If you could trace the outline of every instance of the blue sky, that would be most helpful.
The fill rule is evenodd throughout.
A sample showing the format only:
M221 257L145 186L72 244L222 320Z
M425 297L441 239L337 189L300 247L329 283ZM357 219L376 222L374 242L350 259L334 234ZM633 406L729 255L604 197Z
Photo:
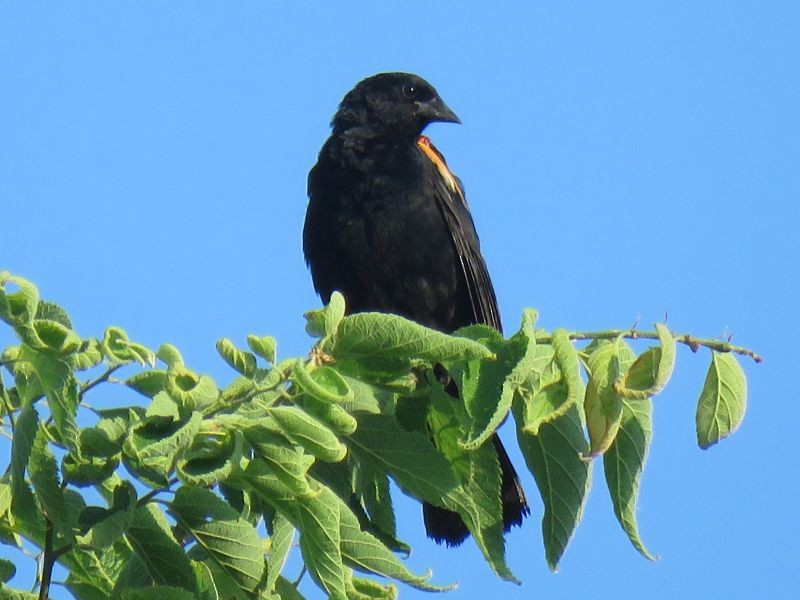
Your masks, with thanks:
M800 329L797 224L800 210L800 6L791 2L509 2L491 10L463 3L406 1L378 3L118 3L0 4L0 267L34 280L44 294L67 307L80 334L98 335L112 323L153 347L167 340L181 348L190 366L223 380L229 375L213 347L219 336L241 341L250 332L276 335L284 357L308 351L302 312L318 305L300 249L307 172L328 133L328 123L342 95L364 76L387 70L413 71L427 78L462 119L464 125L435 125L427 131L464 182L508 330L515 329L524 306L538 308L544 328L601 329L667 319L671 328L704 336L726 335L765 354L764 364L743 363L750 382L748 414L739 433L705 453L695 446L693 414L709 357L681 351L673 383L655 402L655 438L644 477L638 517L644 542L662 559L653 564L638 557L616 524L602 479L598 476L582 523L556 575L546 569L540 537L541 504L531 476L522 477L534 505L532 518L508 540L509 565L524 582L520 588L494 578L472 543L447 551L425 540L419 506L397 494L401 536L415 548L409 563L416 569L433 568L435 582L461 582L450 597L561 598L790 598L798 583L798 424L796 332ZM31 585L31 561L19 565L18 586ZM409 589L401 589L401 599L423 596ZM19 556L0 546L0 556Z

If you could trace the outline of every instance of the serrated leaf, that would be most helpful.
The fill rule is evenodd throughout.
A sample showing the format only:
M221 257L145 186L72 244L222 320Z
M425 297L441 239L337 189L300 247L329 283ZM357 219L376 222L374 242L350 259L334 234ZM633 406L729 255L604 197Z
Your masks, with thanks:
M712 351L712 359L697 406L696 417L696 427L698 444L702 449L706 449L733 433L740 425L746 409L747 391L746 377L734 355L730 353L721 353Z
M260 542L255 528L245 520L228 504L209 490L185 485L178 490L170 507L170 512L183 527L189 532L208 557L235 582L239 589L246 593L253 593L261 580L265 565Z
M55 321L67 328L72 330L72 324L67 312L62 307L55 303L50 301L40 300L38 303L36 313L34 318L39 319L45 319Z
M388 478L384 473L375 468L372 462L358 463L354 471L354 482L353 487L365 508L373 525L383 533L393 538L397 537L396 522Z
M357 420L351 415L340 405L320 400L315 397L304 394L295 399L295 404L308 414L328 427L338 434L348 435L357 429Z
M38 350L59 356L64 357L77 351L81 345L80 337L74 331L57 321L44 319L34 319L30 324L24 327L18 327L17 331L25 343Z
M322 460L333 462L338 462L345 457L347 449L331 430L299 408L290 406L274 406L268 409L268 414L277 421L285 435L292 441L306 449L311 454Z
M169 524L164 515L156 505L149 503L136 509L131 523L125 535L153 582L158 585L173 585L190 590L195 590L195 579L191 565L182 548L173 537Z
M260 464L253 460L248 468L249 471L256 472L262 469L273 474L294 494L301 497L313 494L307 478L307 471L314 462L314 458L287 443L282 437L262 427L254 427L246 430L245 435L252 447L257 457L261 459Z
M107 509L101 507L89 506L82 511L79 520L83 534L78 538L80 543L96 549L105 549L121 538L133 521L134 515L137 508L137 498L135 490L129 482L122 482L114 490L111 506Z
M331 599L346 600L346 573L341 550L340 515L338 499L328 488L320 487L320 498L312 498L300 503L298 507L298 528L300 532L299 541L302 556L310 574Z
M636 508L638 499L640 480L648 452L652 436L652 400L646 399L627 399L623 401L623 414L619 430L614 441L603 456L605 476L615 514L634 547L646 558L650 560L657 559L646 548L641 540L636 519Z
M650 398L661 392L670 378L675 364L676 346L673 335L664 325L657 323L655 327L659 337L660 346L651 348L639 356L621 379L615 383L615 391L625 398L638 399Z
M222 338L216 342L216 349L220 355L231 368L248 377L252 376L256 370L256 357L252 353L246 352L236 347L233 342L226 338Z
M270 364L274 364L276 360L277 341L271 336L263 336L247 335L247 344L254 353L263 358Z
M430 571L422 576L414 575L389 549L370 533L361 530L358 520L343 501L328 490L323 488L319 501L329 503L337 503L339 510L340 534L342 557L347 564L361 571L372 573L403 582L420 590L441 592L453 589L455 585L439 586L427 583L431 576Z
M525 408L520 400L515 400L512 410L516 424L518 442L528 467L535 479L543 501L545 510L542 521L542 530L547 564L554 572L582 516L590 484L591 463L584 460L583 456L589 448L585 439L579 405L567 402L568 410L557 418L543 423L539 426L537 435L528 434L525 425Z
M482 499L478 504L460 484L447 460L435 450L428 438L423 434L402 430L392 416L364 414L358 416L359 428L347 438L349 447L363 460L371 460L381 469L391 475L402 490L413 496L435 505L460 513L493 570L506 580L516 581L504 562L502 547L502 528L500 528L499 541L495 535L496 523L486 511ZM486 476L486 470L479 469L474 473L466 471L463 476L468 479L477 476ZM497 459L493 449L484 446L481 450L488 450L498 471ZM499 497L487 501L499 505Z
M465 361L493 357L492 352L481 344L468 339L455 337L430 329L399 316L379 313L358 313L344 318L339 326L339 330L329 352L336 358L399 359L405 361L419 360L433 363L455 360Z

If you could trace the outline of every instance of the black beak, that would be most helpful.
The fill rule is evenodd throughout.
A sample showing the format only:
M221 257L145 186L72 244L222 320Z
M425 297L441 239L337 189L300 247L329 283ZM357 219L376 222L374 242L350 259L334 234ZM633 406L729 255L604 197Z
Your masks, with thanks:
M438 95L432 99L420 105L420 115L425 118L428 122L447 122L460 124L461 120L443 101Z

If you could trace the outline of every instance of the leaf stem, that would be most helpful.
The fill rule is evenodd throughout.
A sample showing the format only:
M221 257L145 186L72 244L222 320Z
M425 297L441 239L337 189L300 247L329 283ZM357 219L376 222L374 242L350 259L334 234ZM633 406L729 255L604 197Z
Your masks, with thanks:
M723 341L710 338L698 338L688 334L673 334L675 341L687 345L693 352L697 352L700 347L705 347L718 352L730 352L751 358L757 363L763 362L763 357L752 350ZM656 331L645 331L633 329L612 329L598 332L570 332L567 337L571 340L590 340L615 339L620 337L628 339L659 339ZM552 336L536 337L537 342L552 343Z

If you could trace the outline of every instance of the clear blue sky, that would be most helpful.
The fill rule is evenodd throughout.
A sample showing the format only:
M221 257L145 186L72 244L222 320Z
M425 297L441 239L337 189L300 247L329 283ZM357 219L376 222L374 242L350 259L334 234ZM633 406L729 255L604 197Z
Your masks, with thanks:
M638 557L615 522L602 478L597 476L584 519L556 575L547 572L540 537L541 504L531 476L524 476L534 515L509 540L509 563L525 584L519 588L494 578L471 542L456 550L443 550L425 539L418 505L397 494L401 536L413 545L412 567L433 567L436 582L460 581L451 598L726 598L791 598L798 585L798 536L798 336L800 157L800 8L796 2L510 2L488 10L459 3L402 1L376 3L193 3L1 3L0 16L0 266L36 281L44 295L67 306L81 335L96 335L115 323L146 344L175 343L192 366L223 381L228 375L213 347L221 335L242 341L248 332L276 335L285 356L308 350L301 313L318 304L300 250L306 179L338 101L358 79L379 71L408 70L428 78L463 121L463 126L435 125L428 132L465 184L507 328L515 329L524 306L536 307L546 328L594 329L652 323L668 314L671 328L713 337L733 332L735 341L764 353L764 365L743 364L750 381L750 403L744 425L736 435L704 453L695 446L693 414L708 358L681 351L673 384L655 402L655 439L645 474L638 516L643 540L662 560L652 564ZM20 565L19 585L30 585L31 561ZM422 597L411 589L401 589L401 598Z

